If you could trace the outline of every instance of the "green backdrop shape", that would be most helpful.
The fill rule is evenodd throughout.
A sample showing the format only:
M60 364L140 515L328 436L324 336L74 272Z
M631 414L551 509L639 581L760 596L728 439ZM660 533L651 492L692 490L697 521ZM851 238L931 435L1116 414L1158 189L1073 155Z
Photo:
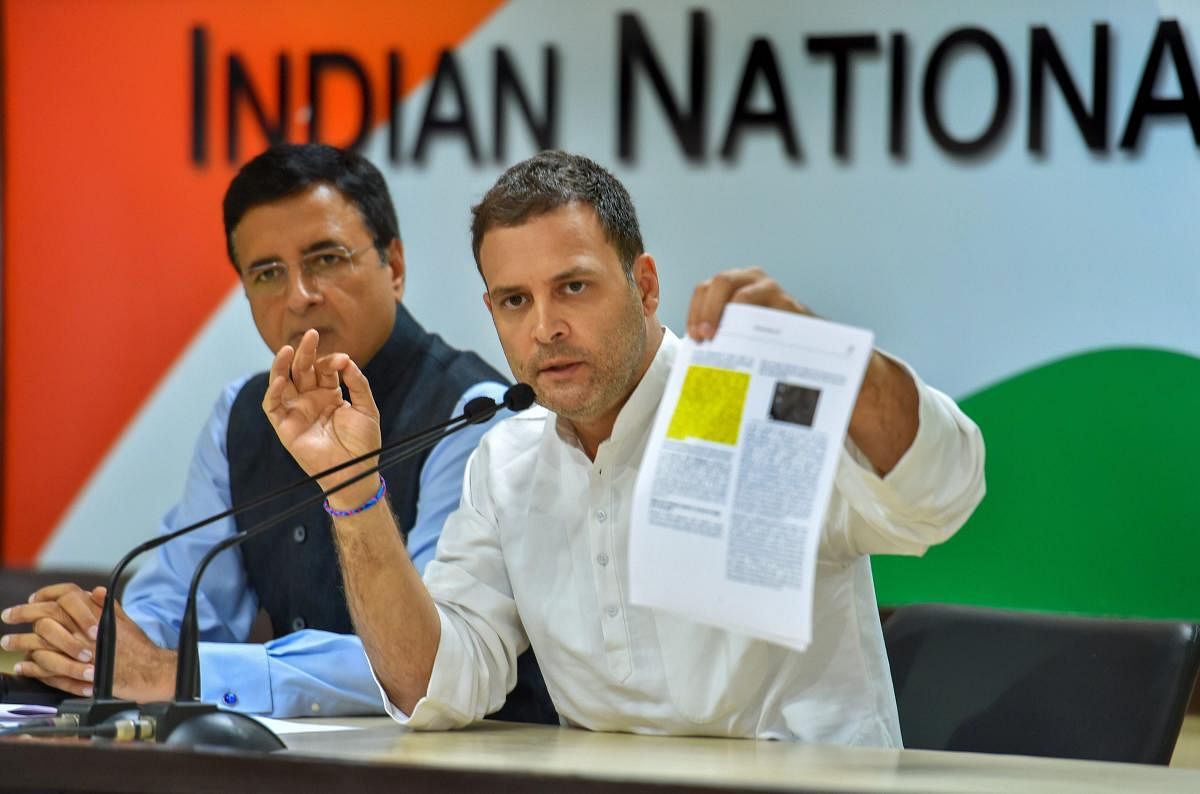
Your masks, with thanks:
M933 601L1088 614L1200 620L1200 358L1154 349L1108 349L1072 356L1014 376L961 401L962 408L982 427L987 448L988 494L967 524L946 544L931 548L923 558L874 557L872 562L881 606Z

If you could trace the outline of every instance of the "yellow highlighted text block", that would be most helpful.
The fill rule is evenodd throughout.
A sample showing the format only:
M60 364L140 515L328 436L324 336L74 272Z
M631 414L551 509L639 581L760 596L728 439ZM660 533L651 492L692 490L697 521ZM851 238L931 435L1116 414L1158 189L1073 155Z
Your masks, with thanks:
M713 367L693 365L688 367L678 402L667 431L667 438L681 441L693 438L731 445L737 444L742 414L750 382L750 373Z

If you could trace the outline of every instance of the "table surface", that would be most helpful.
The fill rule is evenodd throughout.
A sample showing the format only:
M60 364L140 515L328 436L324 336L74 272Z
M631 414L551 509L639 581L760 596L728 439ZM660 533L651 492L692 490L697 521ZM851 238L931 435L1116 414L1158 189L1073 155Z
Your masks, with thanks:
M802 746L789 743L671 737L644 737L487 722L462 731L431 734L408 732L386 718L319 719L287 721L301 730L327 725L354 727L356 731L291 733L284 735L288 759L317 761L296 774L325 775L325 791L364 780L322 762L332 759L371 772L369 780L411 779L412 767L557 777L571 776L597 781L638 781L687 787L780 790L978 792L1003 791L1200 791L1200 714L1185 718L1171 768L991 755ZM38 757L8 740L0 744L0 791L35 791L48 786L70 790L68 769L100 762L112 767L113 791L134 790L127 775L142 776L145 754L126 749L74 745L67 753L77 764L62 756L66 748L58 744L53 767L41 774ZM190 775L211 771L181 754L164 753L160 779L184 769ZM249 763L246 770L273 784L280 773L276 762L261 759ZM447 790L445 774L428 777L430 790ZM12 775L13 766L38 772L32 776ZM157 791L155 775L148 775L145 791ZM222 786L228 784L213 771L209 775ZM537 790L537 781L527 780L529 790ZM510 781L509 791L521 788Z
M1200 770L1016 756L803 745L794 743L683 737L655 737L489 722L445 734L409 732L385 719L359 718L340 720L315 720L313 724L354 726L354 731L285 734L288 755L309 757L334 756L342 760L501 772L506 771L610 781L633 781L735 789L921 792L997 792L1200 791Z
M0 739L0 792L84 791L113 792L195 791L228 794L232 788L257 794L294 794L299 791L350 792L405 790L406 794L454 791L557 792L591 794L602 792L676 794L722 791L945 792L1200 792L1200 770L1139 765L979 754L802 745L798 743L679 737L649 737L487 721L457 732L411 733L386 718L323 719L289 721L282 736L288 749L272 754L185 750L150 744L109 745L78 740Z

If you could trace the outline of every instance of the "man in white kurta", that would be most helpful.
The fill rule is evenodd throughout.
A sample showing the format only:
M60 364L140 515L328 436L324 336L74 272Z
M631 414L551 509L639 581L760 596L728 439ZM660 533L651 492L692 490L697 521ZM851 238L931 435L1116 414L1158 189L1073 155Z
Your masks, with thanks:
M374 475L328 497L349 605L390 714L416 729L461 727L496 709L515 682L515 656L532 644L557 710L567 724L598 730L789 739L814 742L898 746L901 740L867 554L918 554L957 531L983 496L983 445L978 429L946 396L920 382L907 366L876 351L871 357L853 413L821 540L815 589L813 641L804 653L628 604L628 538L631 495L648 434L679 342L658 320L659 286L656 260L644 251L632 201L615 177L586 157L546 151L508 170L474 210L473 247L487 290L484 297L516 380L532 384L540 406L507 420L486 435L467 468L461 505L446 525L423 582L396 541L393 517L371 498L380 486ZM287 346L276 356L264 409L283 442L307 472L314 473L378 447L378 413L362 372L344 355L316 358L317 333L311 330L294 350ZM760 269L721 272L695 289L687 318L688 334L699 340L712 337L725 304L738 301L801 313L810 312ZM355 473L353 468L321 480L327 492Z
M978 430L945 395L920 384L920 429L910 449L885 480L856 460L851 446L843 454L823 535L816 578L813 642L804 653L628 604L628 546L630 503L637 470L679 341L668 331L652 364L618 415L611 437L600 444L594 461L587 458L569 425L541 407L526 411L487 434L469 466L462 504L445 525L436 560L430 563L424 582L438 605L442 632L428 692L409 717L391 706L393 716L417 728L448 728L466 725L498 707L512 682L514 658L532 642L557 711L567 723L597 730L796 739L814 742L900 746L900 734L867 553L919 554L963 523L976 502L978 468L959 464L980 453Z

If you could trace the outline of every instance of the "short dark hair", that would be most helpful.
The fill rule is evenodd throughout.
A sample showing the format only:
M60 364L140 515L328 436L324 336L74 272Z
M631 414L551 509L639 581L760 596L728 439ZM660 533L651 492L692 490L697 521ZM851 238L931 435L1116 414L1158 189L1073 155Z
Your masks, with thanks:
M228 256L238 270L233 245L233 231L246 213L257 206L293 196L318 183L327 183L335 188L360 211L374 244L386 261L386 250L391 241L400 239L397 217L387 185L380 171L366 158L354 152L323 144L280 144L269 148L245 164L231 182L223 199L223 216Z
M478 204L472 208L472 246L475 260L480 270L480 250L484 234L493 228L518 226L546 213L576 202L587 204L595 210L607 240L615 250L627 276L632 280L633 261L645 251L633 202L627 190L610 172L589 158L557 150L548 150L508 168Z

